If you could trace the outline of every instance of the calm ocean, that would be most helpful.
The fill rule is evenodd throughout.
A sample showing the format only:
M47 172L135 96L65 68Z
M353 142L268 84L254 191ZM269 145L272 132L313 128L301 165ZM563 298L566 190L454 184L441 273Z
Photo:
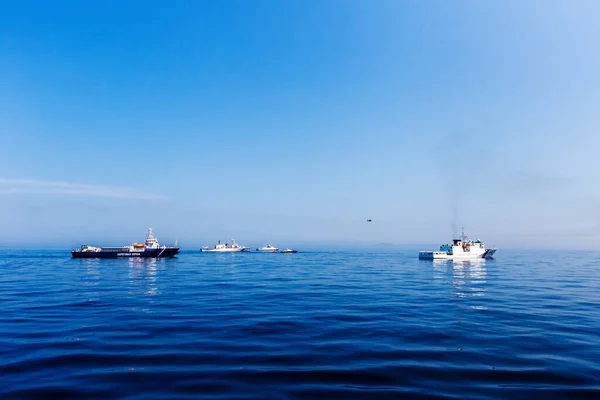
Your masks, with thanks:
M391 253L315 252L292 254L215 254L185 251L173 259L147 260L72 260L69 251L0 250L0 398L122 399L381 399L404 398L516 399L600 398L600 252L522 252L499 250L495 260L476 262L419 262L416 249Z

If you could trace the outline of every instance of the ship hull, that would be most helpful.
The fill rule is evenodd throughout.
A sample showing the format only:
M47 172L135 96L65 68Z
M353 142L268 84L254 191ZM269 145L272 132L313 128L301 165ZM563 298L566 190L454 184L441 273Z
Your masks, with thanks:
M157 258L172 257L179 253L179 248L161 248L157 249L146 249L142 251L131 251L127 250L119 251L109 251L87 252L76 250L71 251L73 258L101 258L105 259L128 258Z
M458 260L481 259L488 259L492 258L497 249L488 249L483 252L475 254L449 254L445 252L431 251L423 251L419 253L419 259L426 260Z
M244 251L240 248L228 248L226 249L201 249L201 252L205 252L222 253L233 253L240 252Z

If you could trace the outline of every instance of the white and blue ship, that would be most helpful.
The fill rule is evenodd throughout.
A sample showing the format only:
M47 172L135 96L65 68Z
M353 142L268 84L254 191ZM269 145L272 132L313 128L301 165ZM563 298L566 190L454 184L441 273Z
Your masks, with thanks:
M443 244L438 251L421 251L419 254L419 259L430 260L434 260L438 259L445 260L449 260L480 259L480 258L487 259L492 258L496 251L495 248L486 249L485 244L478 239L473 241L468 239L463 230L461 237L457 239L454 239L452 244Z

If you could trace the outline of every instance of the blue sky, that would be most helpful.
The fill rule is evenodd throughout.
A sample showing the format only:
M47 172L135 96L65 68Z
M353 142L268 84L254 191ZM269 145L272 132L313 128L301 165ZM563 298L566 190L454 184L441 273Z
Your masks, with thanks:
M233 236L241 243L309 244L436 243L448 241L456 225L496 246L600 248L600 45L600 3L593 1L284 1L4 1L0 17L0 242L11 244L118 244L142 238L147 227L153 227L160 239L193 248Z

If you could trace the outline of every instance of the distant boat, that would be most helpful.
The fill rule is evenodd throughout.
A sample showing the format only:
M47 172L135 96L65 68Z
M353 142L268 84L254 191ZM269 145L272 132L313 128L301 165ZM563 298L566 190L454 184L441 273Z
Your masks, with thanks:
M128 246L116 247L98 247L87 245L82 245L80 249L72 250L72 258L125 258L136 257L147 258L170 257L174 256L181 250L176 246L174 247L160 246L157 239L154 237L152 229L148 229L145 243L134 243Z
M372 220L371 219L367 219L367 222L372 222Z
M461 237L453 240L453 244L447 244L441 245L439 251L423 251L419 252L419 259L432 260L436 259L447 260L463 259L492 258L496 251L496 249L486 249L484 243L478 239L474 241L469 240L463 231Z
M201 252L238 252L247 251L245 247L238 244L232 239L231 243L226 243L222 244L220 241L214 247L210 248L207 246L202 247Z
M260 248L257 248L257 251L262 252L278 252L279 249L278 248L273 246L269 244L268 245Z
M282 249L281 253L297 253L297 250L289 249L291 248L287 248L283 250Z

